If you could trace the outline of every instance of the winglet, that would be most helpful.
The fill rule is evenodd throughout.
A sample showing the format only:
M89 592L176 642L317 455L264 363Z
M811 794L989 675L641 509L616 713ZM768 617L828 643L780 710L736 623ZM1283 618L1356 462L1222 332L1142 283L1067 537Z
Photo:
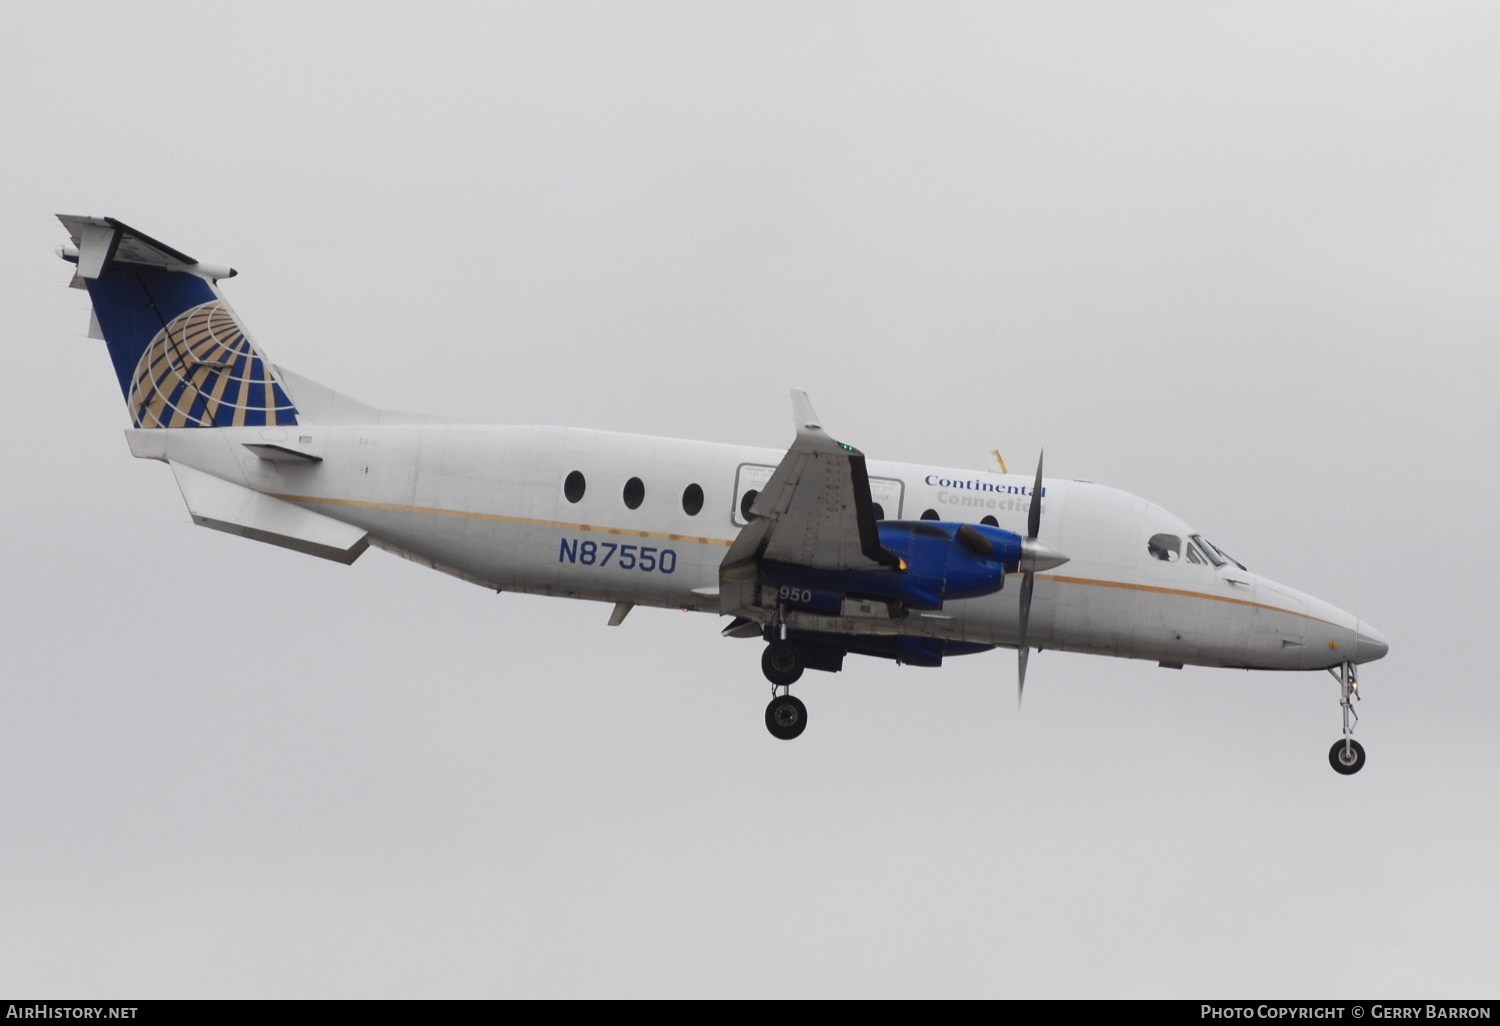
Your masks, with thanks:
M796 444L804 446L810 451L833 454L842 453L862 455L857 448L840 442L826 432L806 392L799 389L791 389L791 394L796 434Z
M796 431L799 438L808 435L827 437L821 426L820 420L814 409L806 392L799 389L791 389L791 397Z

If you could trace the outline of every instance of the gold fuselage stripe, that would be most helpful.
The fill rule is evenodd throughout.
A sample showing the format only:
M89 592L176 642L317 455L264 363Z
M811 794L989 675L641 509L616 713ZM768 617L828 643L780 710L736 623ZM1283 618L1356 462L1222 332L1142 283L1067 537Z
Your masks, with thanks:
M1045 574L1037 576L1061 583L1140 591L1150 593L1181 596L1268 610L1296 616L1337 627L1341 625L1301 612L1270 604L1194 591L1142 584Z
M734 540L661 532L645 531L460 510L328 497L281 494L270 494L274 498L294 503L318 504L466 518L523 525L615 535L689 542L730 548ZM1296 616L1337 627L1342 626L1304 612L1300 612L1269 604L1181 589L1126 582L1038 573L1038 578L1065 584L1129 590L1207 600L1260 609Z
M684 541L729 547L733 544L733 540L690 535L561 522L542 519L430 507L423 507L389 503L325 497L273 494L272 497L295 503L321 504L476 519L497 522L616 535L676 541Z

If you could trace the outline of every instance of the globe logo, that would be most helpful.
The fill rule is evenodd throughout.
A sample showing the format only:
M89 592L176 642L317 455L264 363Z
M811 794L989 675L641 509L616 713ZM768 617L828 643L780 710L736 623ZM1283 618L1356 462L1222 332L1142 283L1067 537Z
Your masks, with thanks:
M297 424L296 411L270 365L247 338L226 304L216 300L189 309L171 320L149 343L133 375L129 404L135 425L140 428L163 428Z

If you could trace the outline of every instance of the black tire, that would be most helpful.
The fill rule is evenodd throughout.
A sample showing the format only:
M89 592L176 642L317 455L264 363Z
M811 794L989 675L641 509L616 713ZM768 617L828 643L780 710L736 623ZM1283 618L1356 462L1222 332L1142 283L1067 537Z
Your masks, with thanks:
M1336 772L1345 775L1351 775L1358 772L1364 766L1366 759L1365 751L1359 742L1351 739L1348 742L1348 750L1346 754L1346 743L1343 739L1334 744L1329 753L1329 760L1332 767Z
M805 729L807 717L806 706L798 699L790 695L775 697L766 708L765 719L767 728L774 737L783 740L791 740L797 738Z
M762 670L768 681L777 686L789 686L797 681L802 676L804 669L804 660L800 649L793 643L786 641L772 641L764 650L762 658Z

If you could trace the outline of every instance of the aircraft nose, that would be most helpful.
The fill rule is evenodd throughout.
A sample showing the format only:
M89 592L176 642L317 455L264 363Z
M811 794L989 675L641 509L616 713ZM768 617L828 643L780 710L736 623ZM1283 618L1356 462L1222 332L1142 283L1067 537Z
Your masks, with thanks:
M1388 643L1383 635L1365 622L1359 620L1353 662L1362 663L1377 660L1385 656L1389 649Z

